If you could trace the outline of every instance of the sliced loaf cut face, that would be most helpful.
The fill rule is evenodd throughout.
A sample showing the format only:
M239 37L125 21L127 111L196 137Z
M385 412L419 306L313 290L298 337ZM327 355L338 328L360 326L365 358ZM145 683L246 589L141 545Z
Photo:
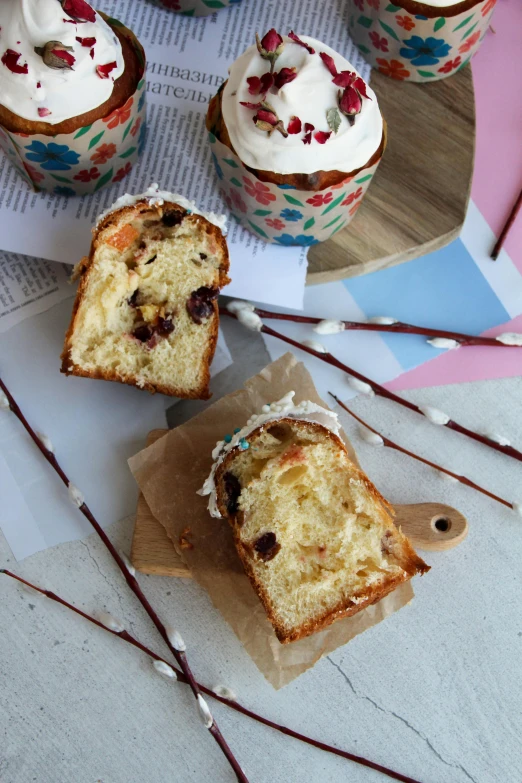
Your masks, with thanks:
M261 600L280 642L289 643L318 631L336 620L356 613L379 600L401 584L429 568L415 552L407 538L393 525L391 508L362 471L350 460L346 448L338 436L319 423L282 417L255 429L239 446L228 453L215 472L216 494L219 511L232 525L236 547L246 572Z
M217 297L222 286L228 283L229 256L226 242L219 228L201 215L191 213L176 203L159 200L155 203L146 198L136 203L116 209L103 218L94 231L90 255L79 264L80 281L62 356L62 373L115 381L137 386L146 390L184 398L209 399L210 365L214 355L218 333L219 317Z

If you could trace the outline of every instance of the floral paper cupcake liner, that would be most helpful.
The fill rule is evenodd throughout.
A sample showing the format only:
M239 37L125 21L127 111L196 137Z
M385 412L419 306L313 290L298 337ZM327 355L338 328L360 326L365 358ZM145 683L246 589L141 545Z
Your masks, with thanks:
M370 166L365 167L353 176L349 176L340 183L319 191L298 190L293 185L278 185L268 182L263 182L244 166L238 157L210 131L209 139L213 161L226 204L241 225L265 241L285 246L310 246L326 240L350 223L360 206L364 195L376 171L380 158Z
M59 134L55 136L15 133L0 126L0 146L16 169L35 190L45 190L59 195L70 196L91 194L112 183L120 181L129 174L145 142L146 124L145 98L146 94L146 82L142 75L135 92L122 106L103 118L70 134ZM132 42L144 74L145 68L145 58L143 49L133 34L117 20L109 19L111 25L116 27Z
M428 6L414 0L348 0L349 12L349 31L353 40L370 64L385 75L400 80L428 82L447 77L466 65L477 50L488 29L496 0L464 0L456 5L443 7Z
M237 6L243 0L157 0L163 7L185 16L195 17L206 16L211 14L221 9L231 6Z

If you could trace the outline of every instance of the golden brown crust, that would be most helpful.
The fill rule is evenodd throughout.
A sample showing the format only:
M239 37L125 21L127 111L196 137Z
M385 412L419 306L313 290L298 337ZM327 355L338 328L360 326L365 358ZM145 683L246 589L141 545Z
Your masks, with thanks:
M299 640L326 627L335 621L355 614L382 599L401 584L411 579L415 575L425 573L431 569L417 554L404 534L396 528L392 520L394 513L393 507L386 501L363 471L351 462L345 445L339 437L318 423L282 417L278 422L287 422L293 425L298 424L329 437L348 457L355 478L362 480L371 496L379 503L387 524L396 532L396 539L400 544L400 551L395 549L393 553L404 573L386 579L361 593L351 597L360 600L341 599L337 605L312 621L305 623L290 632L279 622L268 594L254 572L251 548L241 540L241 519L239 515L232 515L228 513L226 505L226 496L223 478L238 452L238 448L231 450L217 469L215 479L217 505L222 516L227 519L232 528L234 543L246 574L260 600L280 642L285 644ZM265 427L273 425L273 420L254 430L245 440L251 442Z
M386 144L387 134L386 124L383 118L383 133L380 146L365 165L351 172L341 172L336 170L328 171L319 170L310 174L297 173L284 175L269 171L257 170L243 164L247 170L261 181L279 185L286 184L305 191L320 191L337 185L355 176L361 171L377 162L383 155ZM222 95L226 82L219 89L217 94L211 99L206 119L206 126L208 131L213 133L221 142L237 155L231 142L221 109Z
M112 93L109 99L99 106L92 110L54 125L44 122L24 119L0 104L0 124L10 132L28 134L39 134L49 136L73 133L80 128L84 127L106 117L116 109L124 105L129 98L136 92L137 86L143 74L143 66L139 63L137 55L130 41L121 31L121 27L112 27L113 31L121 42L125 66L123 74L115 81Z
M100 370L87 371L74 363L71 357L72 341L79 309L88 286L89 276L93 267L94 256L104 231L121 222L127 222L130 218L152 210L146 198L133 205L126 206L111 212L94 228L89 257L83 257L75 269L76 277L80 278L69 326L67 331L61 356L62 362L60 371L65 374L117 382L138 387L152 393L156 392L170 396L188 399L208 399L212 396L209 388L210 376L210 369L217 343L219 327L219 308L216 301L212 302L214 313L212 317L212 329L207 350L203 358L204 372L202 380L198 388L190 390L161 384L139 383L137 377L120 375L114 371ZM165 202L161 207L155 207L162 213L176 211L183 213L186 219L203 222L207 233L212 235L222 254L223 262L219 269L219 289L231 281L228 276L229 262L228 246L221 230L201 215L190 214L175 202Z

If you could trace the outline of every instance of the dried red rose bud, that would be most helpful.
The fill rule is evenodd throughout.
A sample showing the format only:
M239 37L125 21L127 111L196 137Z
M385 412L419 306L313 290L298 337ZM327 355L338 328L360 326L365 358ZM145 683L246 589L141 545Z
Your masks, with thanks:
M265 109L260 109L255 118L268 123L274 128L278 121L278 117L273 111L269 111Z
M16 52L11 49L7 49L3 55L1 61L11 72L19 74L28 74L28 67L27 63L19 66L18 61L22 54Z
M296 116L291 116L287 129L289 134L299 134L302 129L302 124L300 119Z
M284 45L283 39L273 27L272 27L258 43L259 36L256 33L256 41L259 52L263 56L267 54L280 54ZM277 50L280 48L279 53Z
M253 95L262 94L266 94L270 90L274 83L274 77L272 73L267 72L262 77L256 77L256 76L247 78L247 82L249 85L249 93Z
M83 47L89 48L93 47L96 43L96 38L94 37L76 37L76 41L78 41L81 45Z
M281 89L284 85L293 81L297 76L297 71L295 67L284 67L275 75L274 80L274 85L277 89Z
M109 75L112 70L117 67L116 61L103 65L99 65L96 67L96 71L99 77L103 79L109 78Z
M80 22L95 22L96 18L96 13L92 7L84 0L61 0L62 7L65 13L69 15L74 20Z
M353 117L361 111L362 105L362 101L360 95L354 87L348 86L343 92L339 91L338 96L338 100L340 111L348 117L348 118Z
M39 118L40 117L45 117L51 115L51 111L48 109L43 107L39 107L37 111L38 111Z
M319 144L323 144L327 142L330 137L332 132L331 131L327 132L323 131L318 131L314 134L314 138Z
M292 31L290 31L289 36L293 42L305 48L309 53L310 54L315 54L315 50L308 44L303 41Z
M338 73L335 63L332 57L324 52L320 52L320 56L323 62L326 66L330 72L332 76L337 77Z
M48 67L54 69L71 69L75 62L75 57L69 53L74 51L72 47L66 46L59 41L49 41L42 47L34 47L35 53L42 57L44 64Z
M289 136L282 122L273 111L262 107L253 118L254 123L258 129L265 131L271 134L273 130L277 130L285 137Z
M262 58L268 60L270 63L272 73L275 62L284 49L284 43L283 39L273 27L260 41L259 36L256 32L256 43L258 51Z

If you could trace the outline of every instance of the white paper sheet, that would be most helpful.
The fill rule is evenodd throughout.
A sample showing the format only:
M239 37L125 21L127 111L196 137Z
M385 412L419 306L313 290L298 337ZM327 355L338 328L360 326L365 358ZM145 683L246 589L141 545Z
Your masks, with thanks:
M71 295L72 291L68 281L71 269L63 265L14 253L0 253L0 333L4 332L24 319L42 312Z
M156 180L163 189L182 192L205 209L226 212L213 169L204 123L208 101L226 77L228 65L254 40L256 31L262 33L273 26L286 33L293 29L321 39L346 56L368 79L370 70L348 38L347 9L331 8L328 14L321 13L315 0L295 0L274 5L254 0L202 19L192 19L173 14L143 0L99 0L97 7L122 21L134 30L146 49L148 64L147 78L148 132L143 155L129 176L97 194L79 199L32 192L2 155L0 159L0 245L2 249L72 264L88 251L91 227L96 215L125 191L139 192ZM264 243L231 220L229 238L232 283L225 293L282 306L301 308L306 272L306 249L293 247L287 248Z

